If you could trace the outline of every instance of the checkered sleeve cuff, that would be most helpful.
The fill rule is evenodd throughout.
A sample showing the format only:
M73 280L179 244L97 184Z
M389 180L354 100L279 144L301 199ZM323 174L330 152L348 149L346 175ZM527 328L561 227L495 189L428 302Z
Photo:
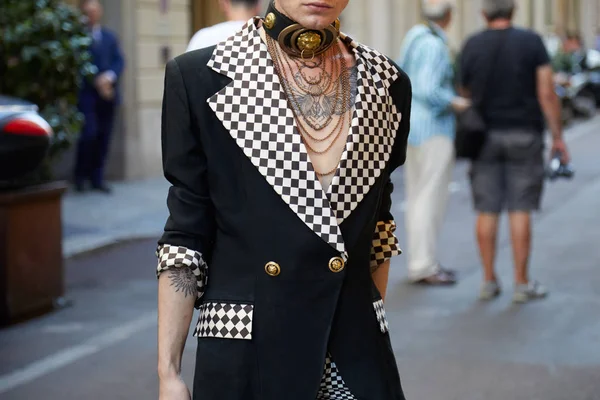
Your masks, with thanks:
M197 297L195 307L199 308L201 304L201 300L204 294L208 278L207 270L208 268L200 252L192 250L182 246L176 246L166 244L159 245L155 253L158 259L158 263L156 273L158 278L164 272L174 268L190 268L197 279Z
M375 271L379 265L394 256L401 254L402 252L398 245L398 241L393 232L397 229L394 220L388 221L379 221L377 224L373 239L373 242L371 252L371 261L370 263L371 271Z

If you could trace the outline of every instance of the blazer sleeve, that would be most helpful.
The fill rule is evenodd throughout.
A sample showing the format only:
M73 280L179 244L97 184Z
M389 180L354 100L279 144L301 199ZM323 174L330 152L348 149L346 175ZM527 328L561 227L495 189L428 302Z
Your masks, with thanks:
M382 263L388 260L392 257L402 253L398 240L395 234L396 226L391 210L392 206L392 195L394 188L392 181L388 178L381 197L378 219L374 233L371 251L371 271L375 271ZM389 163L389 173L390 175L400 166L404 164L406 157L406 150L408 137L410 129L410 119L412 96L412 90L409 78L403 72L400 77L390 88L390 94L393 98L397 108L402 116L391 157Z
M187 267L193 271L198 281L198 291L196 305L198 309L206 285L208 268L205 260L209 259L214 237L215 226L214 209L211 201L208 184L207 162L198 129L193 125L188 98L184 82L176 60L170 60L166 67L162 113L162 161L165 178L172 184L168 192L167 203L169 214L162 236L159 240L156 254L158 258L157 276L169 269Z
M125 62L119 42L119 40L116 34L113 34L112 54L111 61L111 65L110 69L115 73L117 80L121 77L125 66Z

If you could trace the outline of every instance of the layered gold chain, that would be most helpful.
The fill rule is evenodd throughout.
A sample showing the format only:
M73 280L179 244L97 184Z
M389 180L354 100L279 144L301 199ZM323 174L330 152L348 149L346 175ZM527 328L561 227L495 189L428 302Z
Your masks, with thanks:
M298 73L294 73L290 60L279 48L274 40L267 35L266 39L268 49L273 59L274 66L289 102L303 141L309 152L318 155L324 155L330 151L344 130L344 126L350 127L351 121L351 113L344 112L351 102L351 88L350 77L345 58L340 47L339 42L323 53L310 59L293 59L298 69ZM329 94L332 89L332 85L335 85L335 95L326 111L326 117L324 122L320 124L312 120L310 116L305 115L299 100L291 86L292 80L301 93L312 98L314 102L318 102L321 97ZM329 134L318 136L310 133L306 125L318 132L330 127L337 110L340 115L337 122ZM316 78L311 78L302 73L304 68L314 69L318 68L320 72ZM318 177L331 175L337 171L337 162L334 168L325 172L315 171ZM318 150L315 145L331 140L324 149Z

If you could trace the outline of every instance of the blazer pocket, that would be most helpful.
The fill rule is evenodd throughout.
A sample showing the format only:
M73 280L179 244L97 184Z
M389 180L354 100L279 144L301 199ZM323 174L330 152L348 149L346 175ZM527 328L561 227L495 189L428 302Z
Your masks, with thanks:
M250 340L252 339L252 332L254 305L250 304L211 302L205 302L200 307L200 312L197 325L194 334L197 337L205 337Z
M379 327L382 333L386 333L389 331L389 327L385 311L383 300L380 299L372 303L375 311L376 316Z

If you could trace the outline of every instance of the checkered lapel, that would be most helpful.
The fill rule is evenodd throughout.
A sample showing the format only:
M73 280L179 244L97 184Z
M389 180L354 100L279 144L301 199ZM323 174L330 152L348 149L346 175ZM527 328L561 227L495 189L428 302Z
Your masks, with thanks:
M388 88L399 76L399 71L385 56L378 52L355 42L343 34L342 38L354 49L357 62L358 75L357 84L357 96L349 138L340 162L340 167L329 188L328 197L339 224L343 222L360 203L377 179L385 169L391 155L397 131L402 117L388 92Z
M272 59L255 25L255 20L251 20L239 33L217 46L207 66L233 80L230 84L207 100L209 105L240 147L273 188L306 225L347 259L347 253L339 225L357 206L385 167L390 155L399 119L395 114L395 108L385 89L399 72L390 65L386 58L371 50L353 43L358 63L358 94L348 142L340 163L340 168L326 194L317 177L297 128L292 110L288 106L286 96L274 68Z

